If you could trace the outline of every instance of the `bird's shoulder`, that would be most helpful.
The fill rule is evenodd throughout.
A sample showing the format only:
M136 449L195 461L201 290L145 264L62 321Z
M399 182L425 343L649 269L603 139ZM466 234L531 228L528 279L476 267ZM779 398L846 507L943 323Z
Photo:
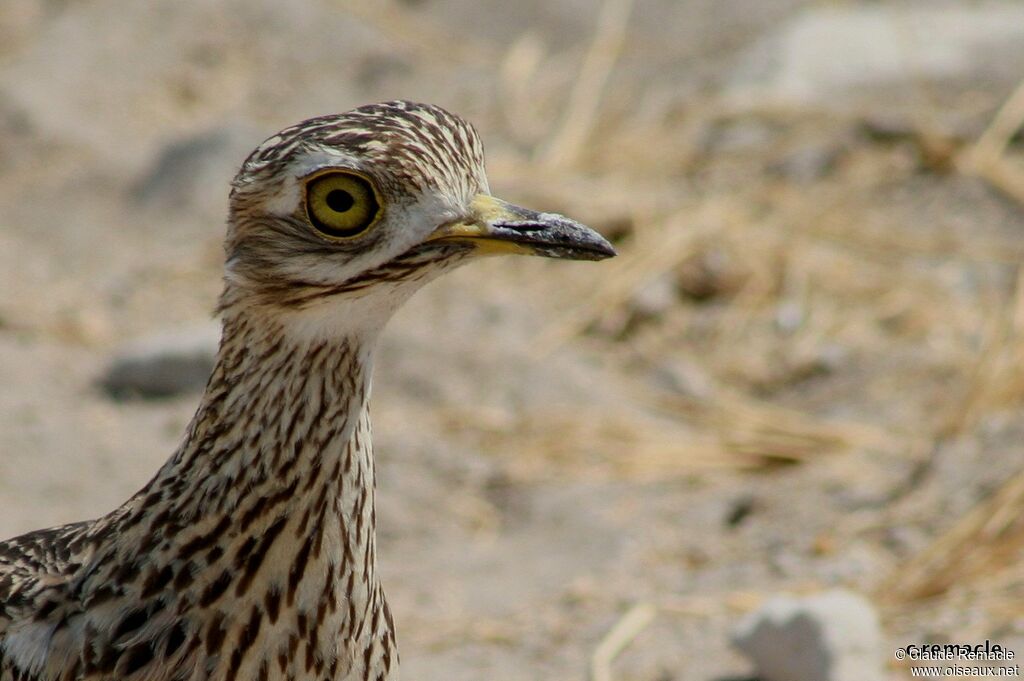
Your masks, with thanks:
M49 601L57 605L63 598L72 579L85 562L89 544L84 541L92 522L85 521L34 531L0 542L0 638L12 624L29 617L37 617Z

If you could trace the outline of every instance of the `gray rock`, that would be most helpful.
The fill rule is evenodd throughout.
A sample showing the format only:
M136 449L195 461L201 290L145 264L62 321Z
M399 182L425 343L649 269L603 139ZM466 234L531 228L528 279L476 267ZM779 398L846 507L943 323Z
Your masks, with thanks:
M712 400L715 390L715 382L703 365L684 356L663 357L651 372L651 379L654 385L661 389L670 391L676 394L699 400Z
M251 149L261 142L264 135L240 126L221 126L172 139L164 143L150 164L134 181L130 190L131 198L138 203L160 210L180 212L187 209L219 215L226 211L226 195L225 188Z
M219 324L209 324L188 329L142 338L126 346L116 354L107 370L100 380L100 385L107 394L117 399L170 397L184 393L202 390L213 368L220 332Z
M754 664L756 676L763 681L882 681L884 653L879 619L872 605L864 598L850 591L835 590L804 598L781 596L771 599L742 622L733 634L733 644Z
M1024 7L1018 1L955 6L946 2L909 6L854 5L808 9L755 45L744 55L727 88L734 99L755 104L798 105L844 108L862 95L889 95L906 98L917 96L917 83L955 82L976 86L982 81L1015 82L1024 66Z
M776 137L777 129L769 121L746 117L727 121L718 122L702 131L699 141L700 148L707 154L716 154L751 153L762 152L769 148Z
M842 152L841 146L834 144L808 144L790 151L781 159L770 167L770 171L796 184L808 184L821 179L831 173L835 167Z

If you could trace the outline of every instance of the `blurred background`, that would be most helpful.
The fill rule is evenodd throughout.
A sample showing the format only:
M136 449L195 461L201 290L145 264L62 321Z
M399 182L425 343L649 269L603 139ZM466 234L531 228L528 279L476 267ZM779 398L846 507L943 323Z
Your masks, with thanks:
M597 679L615 625L629 642L610 668L616 680L749 679L752 665L729 644L736 625L775 594L811 595L840 586L864 596L881 620L883 678L907 677L890 652L907 643L994 640L1024 651L1024 487L1024 138L1024 4L1017 1L631 0L372 0L2 0L0 22L0 536L104 514L140 487L175 448L197 402L218 334L214 320L228 182L247 152L272 132L304 118L391 97L430 101L470 118L486 140L492 191L508 200L573 216L615 240L621 257L601 264L496 258L464 269L425 289L394 319L378 363L374 403L381 569L396 618L406 678Z

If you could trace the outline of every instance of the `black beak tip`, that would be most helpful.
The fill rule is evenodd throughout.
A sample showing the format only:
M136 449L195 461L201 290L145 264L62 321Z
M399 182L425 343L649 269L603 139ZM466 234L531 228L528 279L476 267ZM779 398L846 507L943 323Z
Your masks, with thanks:
M577 240L577 248L573 249L578 259L583 259L596 261L603 260L616 256L617 252L610 242L594 230L587 228L582 228L582 232Z
M522 214L521 219L497 221L493 223L494 229L506 239L531 247L537 255L559 259L597 261L617 256L616 250L604 237L594 230L561 215L548 213L538 213L517 208Z
M598 259L606 259L617 256L618 254L614 247L606 240L602 239L603 241L601 252Z
M574 249L573 258L581 260L599 261L608 259L616 256L617 252L608 244L597 246L597 245L584 248Z

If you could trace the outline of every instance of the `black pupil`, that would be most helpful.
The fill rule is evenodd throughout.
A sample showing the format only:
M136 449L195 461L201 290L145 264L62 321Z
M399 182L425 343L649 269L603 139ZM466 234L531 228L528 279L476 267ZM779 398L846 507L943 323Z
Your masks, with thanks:
M350 193L344 190L336 189L330 191L327 195L325 200L328 207L335 212L342 213L348 211L355 203L354 199Z

